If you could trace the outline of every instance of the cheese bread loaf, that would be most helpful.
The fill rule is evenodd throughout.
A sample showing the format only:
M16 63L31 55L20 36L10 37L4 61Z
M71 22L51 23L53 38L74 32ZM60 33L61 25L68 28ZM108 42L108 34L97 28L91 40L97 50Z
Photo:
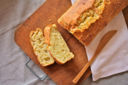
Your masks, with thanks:
M49 46L48 48L52 56L55 60L56 62L60 64L64 64L65 63L73 58L74 58L74 56L72 52L71 53L65 41L59 32L56 28L57 28L55 24L51 24L53 25L49 25L45 27L44 32L45 37L46 41L45 42L50 45Z
M78 31L82 32L86 29L88 29L90 25L100 18L101 13L102 14L105 7L105 2L106 4L105 0L80 0L82 1L78 0L77 1L64 15L58 19L58 23L60 23L63 27L67 27L65 28L67 29L73 34L74 32L78 32Z
M47 48L48 48L48 46L45 42L45 41L42 30L39 28L38 27L35 31L31 31L30 34L30 41L33 48L33 50L35 54L36 55L39 62L42 66L46 66L50 65L54 63L54 60L50 54Z
M72 34L84 45L88 46L91 42L102 29L112 20L114 16L115 16L124 8L128 5L128 0L76 0L76 1L62 16L58 19L58 23L64 28L66 29Z

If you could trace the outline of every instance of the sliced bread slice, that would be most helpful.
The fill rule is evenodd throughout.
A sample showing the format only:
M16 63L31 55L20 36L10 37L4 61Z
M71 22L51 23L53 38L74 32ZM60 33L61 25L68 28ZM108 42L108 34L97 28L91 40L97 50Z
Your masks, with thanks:
M30 37L30 41L33 48L33 50L35 54L36 55L39 62L42 66L48 66L54 63L54 60L47 49L48 47L48 46L45 42L45 41L42 30L39 28L38 27L35 31L31 31L29 37Z
M63 64L72 59L73 57L74 59L74 54L71 52L70 51L65 41L59 32L56 28L57 28L55 24L51 24L53 25L49 25L45 27L44 31L45 39L47 41L44 41L48 44L49 44L48 48L52 56L56 61L58 64Z

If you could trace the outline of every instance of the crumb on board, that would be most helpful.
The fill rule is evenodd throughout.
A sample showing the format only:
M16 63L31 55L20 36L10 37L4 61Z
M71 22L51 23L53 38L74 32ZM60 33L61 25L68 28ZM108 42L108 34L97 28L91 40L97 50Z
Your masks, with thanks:
M53 20L49 19L47 20L50 22Z

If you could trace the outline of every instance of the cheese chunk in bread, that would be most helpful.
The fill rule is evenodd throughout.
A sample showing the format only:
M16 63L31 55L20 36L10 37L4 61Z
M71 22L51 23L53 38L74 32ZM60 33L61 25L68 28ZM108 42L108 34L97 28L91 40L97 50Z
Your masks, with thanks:
M58 30L57 32L56 25L55 24L51 24L53 25L46 26L44 30L44 34L46 39L46 41L49 45L49 47L48 48L52 56L56 61L56 62L60 64L64 64L65 63L73 58L74 58L74 56L72 52L71 53L65 41L59 32Z
M33 50L35 54L36 55L39 62L42 66L46 66L50 65L54 63L54 60L47 49L48 47L48 46L45 42L45 41L42 30L39 28L38 27L35 31L31 31L30 34L30 41L33 48Z
M101 14L102 14L105 7L105 0L78 0L67 12L58 19L58 23L62 26L66 28L68 30L73 34L76 32L82 32L86 29L88 29L90 25L100 18ZM86 6L80 9L76 9L82 6L84 3L85 5ZM86 5L86 4L90 4L91 5ZM75 11L72 10L77 10ZM67 16L72 16L70 17Z

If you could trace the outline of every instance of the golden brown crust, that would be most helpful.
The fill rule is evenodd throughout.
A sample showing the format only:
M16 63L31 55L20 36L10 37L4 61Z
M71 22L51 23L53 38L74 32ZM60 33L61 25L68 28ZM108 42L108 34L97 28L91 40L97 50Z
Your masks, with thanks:
M74 57L68 60L64 63L61 62L56 59L52 54L50 50L49 51L50 54L56 62L58 64L64 64L69 61L73 59Z
M74 57L68 60L64 63L63 63L59 61L52 55L51 51L49 51L49 52L53 58L56 62L56 63L62 65L60 64L64 64L69 61L73 59Z
M84 45L89 45L91 42L96 36L107 24L110 20L112 20L113 17L119 13L122 9L128 5L128 0L123 0L125 1L119 0L105 0L105 6L104 10L102 14L100 14L100 18L94 23L91 24L89 28L84 30L81 32L78 30L77 29L75 33L72 34ZM59 20L58 18L58 23L63 27L69 31L71 25L69 24L65 24L66 21L66 17L64 16L68 16L67 12L65 12L64 15L61 16ZM64 17L65 19L63 19Z
M56 24L50 24L48 25L44 28L44 32L45 42L46 44L50 45L50 35L51 29L50 28L54 25Z
M74 5L67 10L67 12L66 12L58 19L58 23L60 23L60 25L63 25L61 26L67 29L70 29L70 26L75 24L77 20L80 16L80 14L81 14L86 10L92 7L94 3L95 0L77 0L75 4L74 2Z
M62 63L56 59L54 58L57 64L63 64L67 63L67 62L72 60L74 58L72 58L68 60L64 63Z
M73 34L76 32L82 32L89 28L91 24L95 23L95 21L96 21L100 18L102 13L103 13L105 6L105 5L107 1L105 0L78 0L72 7L67 10L67 12L66 12L58 19L58 23L62 26L68 30ZM83 8L83 4L87 4L89 5L85 5ZM81 8L82 9L77 9L77 8Z
M45 42L49 45L50 45L50 31L51 33L50 27L53 25L47 25L44 29ZM52 54L50 50L48 48L48 50L50 54L56 62L56 63L61 64L65 64L60 62L52 55Z
M56 62L58 64L65 64L63 63L62 63L55 58L52 54L50 50L49 51L50 54Z
M51 25L47 26L44 28L44 32L45 42L46 43L49 45L50 45L50 26Z
M44 35L45 35L46 43L50 45L50 33L51 33L51 30L50 29L51 29L51 27L54 27L54 29L57 29L55 28L56 26L55 24L49 25L45 27L45 29L44 29ZM57 64L64 64L74 58L74 57L66 61L66 62L63 63L56 59L56 57L52 55L51 51L50 51L49 47L48 50L50 54L56 62ZM55 26L55 27L54 26Z

